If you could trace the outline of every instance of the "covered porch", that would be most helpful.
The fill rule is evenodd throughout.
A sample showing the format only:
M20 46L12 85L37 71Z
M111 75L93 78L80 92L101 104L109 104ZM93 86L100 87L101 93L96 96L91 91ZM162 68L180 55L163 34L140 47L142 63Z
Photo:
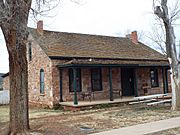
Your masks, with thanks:
M66 102L60 102L59 104L63 106L70 107L79 108L86 107L90 107L98 105L108 105L106 104L110 105L114 104L127 103L135 101L137 101L137 99L136 99L132 96L133 97L129 97L117 98L112 101L108 100L110 99L98 100L94 100L90 102L88 101L79 101L78 104L74 104L72 101Z
M64 64L58 65L59 72L59 76L60 84L59 82L60 103L61 105L72 106L76 106L78 107L83 106L87 106L99 104L109 104L114 103L129 102L135 99L132 97L141 96L147 94L152 94L147 92L150 89L157 89L151 87L153 82L145 79L147 78L151 78L151 69L158 69L156 74L161 74L160 79L162 83L154 84L163 89L160 93L168 93L168 74L167 74L169 66L165 60L163 65L163 60L160 66L158 61L151 62L149 61L123 61L121 60L119 64L118 61L111 61L113 60L105 61L100 61L89 59L87 60L73 60L69 62ZM65 70L69 70L69 87L70 95L73 96L73 100L69 101L65 100L63 86L63 80L64 82L63 75ZM98 80L107 84L100 85L99 87L101 91L94 89L94 85L98 82L93 82L93 75L96 76L91 72L95 69L100 69L100 77L97 76ZM77 81L82 79L81 78L89 80L90 83L86 84L86 87L82 88L81 84ZM89 91L92 96L90 100L85 100L81 97L86 92L88 95ZM98 93L106 93L106 99L100 100L101 95ZM85 68L87 72L92 71L85 76L80 74ZM113 71L118 70L118 75L120 79L116 78L117 74ZM142 71L148 74L143 75ZM119 92L117 97L117 89ZM156 81L159 81L155 76ZM116 85L118 81L119 85ZM113 91L116 90L116 94L115 91ZM144 85L143 83L144 80ZM95 99L94 97L95 94Z

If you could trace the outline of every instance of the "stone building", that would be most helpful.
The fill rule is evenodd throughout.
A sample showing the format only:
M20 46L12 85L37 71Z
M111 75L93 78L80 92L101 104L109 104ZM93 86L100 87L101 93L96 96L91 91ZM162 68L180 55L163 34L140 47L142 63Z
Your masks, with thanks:
M167 58L163 55L138 41L137 32L132 32L128 38L81 34L49 31L43 30L43 22L39 21L36 29L29 28L30 35L27 46L28 68L29 79L28 83L29 89L29 99L31 103L52 106L60 102L71 101L78 105L78 101L85 100L83 96L87 91L93 92L94 100L106 99L113 100L119 96L114 91L120 90L122 96L137 96L151 94L166 93L170 92L168 73L169 66Z
M2 84L3 90L9 90L10 89L9 80L9 73L7 73L3 75L2 74L3 82Z
M120 96L137 96L153 94L166 93L171 92L170 87L170 82L168 72L169 66L167 58L163 55L138 41L137 32L135 31L131 33L128 37L113 37L105 36L70 33L49 31L43 30L43 22L39 21L36 29L29 28L29 39L27 45L28 75L28 80L29 102L33 104L37 104L51 107L60 102L72 101L75 105L82 100L90 100L85 97L88 92L93 92L93 100L109 99L111 101Z

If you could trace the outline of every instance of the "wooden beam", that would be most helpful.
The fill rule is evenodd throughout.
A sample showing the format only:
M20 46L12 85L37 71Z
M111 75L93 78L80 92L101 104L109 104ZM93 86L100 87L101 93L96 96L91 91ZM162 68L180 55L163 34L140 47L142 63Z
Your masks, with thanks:
M164 72L164 68L162 68L162 73L163 85L163 90L165 95L166 91L165 88L166 90L165 86L166 88L165 83L165 79Z
M74 105L78 105L77 94L77 88L76 85L77 87L76 82L76 73L77 75L76 71L77 73L76 68L73 68L73 81L74 95Z
M137 98L138 94L138 82L137 69L134 69L134 74L133 72L134 76L134 87L135 95Z
M164 94L169 92L168 91L167 88L168 90L168 85L167 82L168 84L167 79L167 70L166 72L164 68L162 68L162 72L163 82L163 86Z
M60 102L63 102L63 95L62 82L62 75L63 77L62 72L63 69L59 69L60 82Z
M168 93L168 76L169 78L168 73L168 69L166 67L165 72L165 81L166 89L166 93Z
M112 84L112 69L113 68L109 67L109 89L110 101L113 101L114 100L113 97Z

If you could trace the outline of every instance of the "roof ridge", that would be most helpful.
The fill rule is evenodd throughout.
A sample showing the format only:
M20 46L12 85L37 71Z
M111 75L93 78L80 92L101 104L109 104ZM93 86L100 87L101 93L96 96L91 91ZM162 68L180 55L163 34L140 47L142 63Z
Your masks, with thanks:
M99 37L103 37L116 38L121 38L131 40L127 37L113 36L107 35L93 34L84 33L72 32L56 31L48 30L43 30L44 32L51 33L56 33L56 34L60 33L72 35L74 34L79 35L93 36ZM28 29L36 30L36 28L34 28L28 27Z

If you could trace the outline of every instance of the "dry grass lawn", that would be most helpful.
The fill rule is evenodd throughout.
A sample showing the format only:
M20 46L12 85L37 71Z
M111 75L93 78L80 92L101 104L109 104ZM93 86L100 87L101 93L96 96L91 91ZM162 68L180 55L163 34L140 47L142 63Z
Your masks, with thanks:
M127 105L123 105L125 106L108 107L104 107L100 106L99 108L83 111L74 112L58 110L42 109L30 109L30 119L31 131L34 132L42 133L44 135L84 135L88 133L99 132L112 129L128 126L144 123L175 117L180 116L180 111L172 111L170 110L170 106L166 106L162 105L160 106L148 107L144 105L133 105L131 106ZM4 124L5 126L8 122L8 106L0 106L0 126L1 124L0 131L2 128ZM179 132L180 134L180 129Z

